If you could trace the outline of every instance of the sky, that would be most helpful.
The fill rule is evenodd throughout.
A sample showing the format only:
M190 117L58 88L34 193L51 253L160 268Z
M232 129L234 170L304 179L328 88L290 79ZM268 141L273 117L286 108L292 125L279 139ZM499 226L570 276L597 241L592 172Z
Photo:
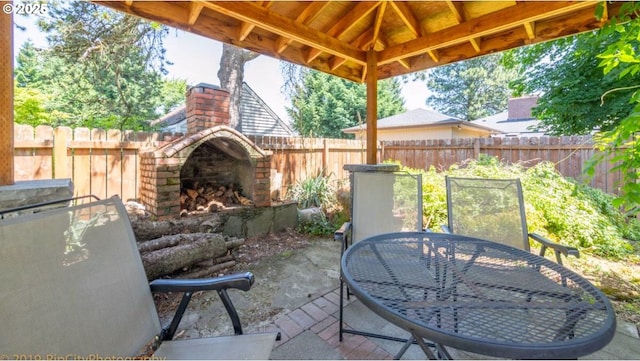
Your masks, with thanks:
M202 82L218 85L219 81L217 75L223 43L197 35L171 28L169 34L163 43L166 49L166 58L174 64L167 66L168 78L186 79L188 85L195 85ZM290 121L285 108L290 105L282 91L283 80L280 69L280 60L263 55L245 64L245 81L282 120ZM45 37L34 24L35 17L26 18L19 16L14 16L14 22L27 28L25 32L14 27L14 57L18 54L19 49L27 39L31 39L37 47L47 47ZM427 108L425 102L427 95L427 88L425 82L411 82L402 85L402 92L407 110L418 108Z

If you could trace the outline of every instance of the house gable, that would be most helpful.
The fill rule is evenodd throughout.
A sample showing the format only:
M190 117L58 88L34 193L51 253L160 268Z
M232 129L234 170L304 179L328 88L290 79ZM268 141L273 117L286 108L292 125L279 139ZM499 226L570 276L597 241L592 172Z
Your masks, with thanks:
M251 89L247 83L243 83L240 110L240 121L235 129L244 135L263 136L292 136L296 135L295 131L285 122ZM186 133L186 106L183 105L151 123L161 127L163 131ZM202 85L209 87L218 88L217 86L208 84L200 83L194 87Z

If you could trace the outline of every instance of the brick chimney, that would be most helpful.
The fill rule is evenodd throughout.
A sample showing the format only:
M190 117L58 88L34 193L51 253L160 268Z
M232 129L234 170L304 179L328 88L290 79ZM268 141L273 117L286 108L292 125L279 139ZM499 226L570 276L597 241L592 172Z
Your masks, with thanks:
M230 120L229 111L229 106L230 98L228 92L215 85L204 83L200 83L187 90L186 97L186 112L187 134L194 134L217 125L229 125Z
M532 108L536 106L538 98L537 96L523 96L525 97L513 98L508 100L508 120L519 119L532 119Z

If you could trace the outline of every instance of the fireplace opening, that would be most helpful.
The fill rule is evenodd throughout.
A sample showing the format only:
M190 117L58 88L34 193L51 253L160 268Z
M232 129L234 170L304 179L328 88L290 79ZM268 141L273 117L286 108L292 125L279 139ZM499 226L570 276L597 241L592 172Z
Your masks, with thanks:
M193 214L195 213L214 212L226 209L254 205L251 196L251 191L254 187L255 168L245 150L235 142L225 138L215 138L203 143L193 151L180 170L180 199L181 213Z

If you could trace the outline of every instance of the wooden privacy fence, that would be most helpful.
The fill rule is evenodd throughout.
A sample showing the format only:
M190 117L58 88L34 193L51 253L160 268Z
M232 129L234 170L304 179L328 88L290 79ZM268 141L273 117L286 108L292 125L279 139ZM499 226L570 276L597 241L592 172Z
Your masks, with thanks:
M140 154L179 138L182 134L141 132L62 127L54 129L47 126L32 127L17 124L14 129L14 168L16 181L36 179L71 178L77 195L92 194L102 198L117 194L124 200L138 199L140 184ZM523 162L527 165L533 165L543 160L552 161L563 175L581 179L584 162L594 154L591 138L585 137L572 137L544 138L492 138L381 142L378 153L381 160L396 160L409 167L427 170L431 165L441 170L469 158L475 158L483 152L508 162ZM338 180L346 179L348 175L343 169L344 164L362 164L366 159L364 142L354 140L249 136L250 140L263 149L272 152L272 190L278 190L280 198L284 198L287 190L292 184L323 172ZM620 179L620 173L610 173L611 164L600 164L590 185L611 193L616 193L615 183Z
M485 154L496 157L506 163L521 163L528 168L542 161L549 161L555 164L555 168L564 176L580 180L586 179L583 173L586 163L595 153L591 136L564 136L560 137L486 138L406 141L382 142L380 147L381 159L386 160L396 160L410 167L420 169L427 169L432 165L438 170L446 170L452 165L468 159L477 159L479 154ZM600 189L608 193L618 194L618 182L621 178L621 173L611 171L615 164L608 162L602 162L597 167L593 179L587 179L592 187Z

